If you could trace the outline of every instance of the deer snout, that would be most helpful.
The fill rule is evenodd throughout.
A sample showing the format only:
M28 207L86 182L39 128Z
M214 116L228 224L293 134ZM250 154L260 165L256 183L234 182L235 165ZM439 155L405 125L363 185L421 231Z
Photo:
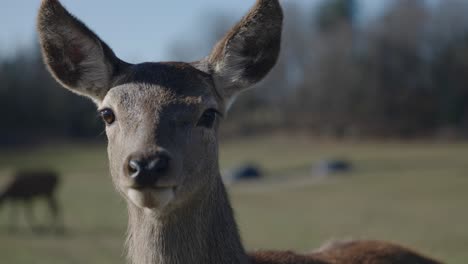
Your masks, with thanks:
M168 153L164 152L158 152L152 155L143 155L135 154L130 156L127 160L125 167L125 171L127 175L132 181L136 188L152 187L158 187L157 184L158 180L163 176L168 173L171 159Z

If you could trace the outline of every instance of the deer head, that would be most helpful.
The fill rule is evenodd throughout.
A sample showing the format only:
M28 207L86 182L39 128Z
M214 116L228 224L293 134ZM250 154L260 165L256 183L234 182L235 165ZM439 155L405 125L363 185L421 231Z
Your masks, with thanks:
M207 194L219 180L217 128L235 95L259 82L275 64L280 48L282 13L278 0L258 0L249 13L218 43L207 57L199 61L189 63L169 62L130 64L120 60L106 44L80 21L68 13L57 0L44 0L41 6L38 21L39 36L45 63L52 74L63 86L76 93L91 98L96 104L105 123L108 140L108 153L112 178L119 192L134 206L164 215L192 200Z

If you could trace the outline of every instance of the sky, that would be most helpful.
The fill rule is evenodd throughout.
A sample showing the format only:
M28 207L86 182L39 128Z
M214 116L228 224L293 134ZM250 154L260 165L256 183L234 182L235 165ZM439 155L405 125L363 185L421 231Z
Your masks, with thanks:
M73 14L84 22L104 40L115 52L122 59L132 63L144 61L163 61L171 60L171 55L169 51L176 41L199 43L198 39L210 32L210 23L214 23L216 15L223 14L229 14L229 16L241 18L254 2L254 0L237 0L233 1L207 0L112 0L61 0L62 4ZM19 49L29 47L35 40L35 20L41 0L0 0L3 2L0 9L0 57L6 57L12 55ZM384 4L393 0L359 0L362 4L364 17L371 17L379 13L384 8ZM295 2L305 10L309 10L323 0L280 0L284 3Z

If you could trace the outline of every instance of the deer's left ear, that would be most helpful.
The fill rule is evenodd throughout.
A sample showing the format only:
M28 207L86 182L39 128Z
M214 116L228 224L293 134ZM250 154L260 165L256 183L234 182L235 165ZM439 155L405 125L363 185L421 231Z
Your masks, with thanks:
M219 41L208 58L209 66L217 84L218 91L227 101L239 92L251 86L263 79L276 63L280 49L283 15L281 7L278 0L257 0L256 4L244 18L228 32L224 38Z

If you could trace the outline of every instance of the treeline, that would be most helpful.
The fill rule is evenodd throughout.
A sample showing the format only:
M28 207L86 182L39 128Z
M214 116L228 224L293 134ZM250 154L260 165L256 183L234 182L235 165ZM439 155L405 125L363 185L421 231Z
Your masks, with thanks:
M468 2L449 0L440 1L439 6L431 6L422 1L396 1L388 7L384 15L373 19L363 19L355 2L350 0L331 0L325 1L317 12L304 15L296 5L286 5L286 20L282 57L273 73L258 89L250 91L232 108L229 130L248 133L266 129L279 129L301 131L311 134L338 137L388 137L411 138L425 136L468 137L468 21Z
M298 131L314 135L340 137L389 137L410 138L422 136L439 136L462 137L468 135L468 15L468 4L463 1L449 0L440 1L439 6L427 6L424 1L392 1L383 15L372 19L364 17L354 0L326 0L319 8L305 12L292 1L285 2L285 25L281 58L271 75L256 88L245 93L233 106L222 130L225 135L240 135L269 132L273 130ZM38 49L34 47L26 51L19 51L17 56L0 59L0 112L2 116L0 128L0 145L27 143L45 139L98 139L103 129L92 103L61 89L44 68ZM232 25L230 20L220 16L216 22L211 20L212 32L198 45L181 41L173 46L174 59L193 60L205 55L218 37Z
M93 103L72 94L59 86L46 70L42 61L38 47L34 47L29 50L19 52L16 56L0 61L0 145L21 145L40 142L44 140L85 139L97 139L102 129Z

